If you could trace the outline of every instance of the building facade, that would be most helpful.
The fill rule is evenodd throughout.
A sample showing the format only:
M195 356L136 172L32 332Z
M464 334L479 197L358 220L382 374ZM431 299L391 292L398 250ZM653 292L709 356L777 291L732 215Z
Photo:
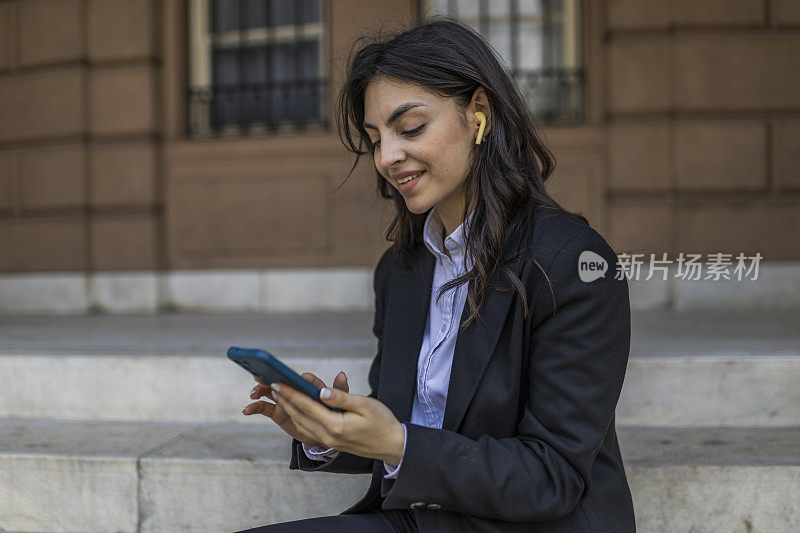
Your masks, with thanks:
M447 12L474 23L487 36L524 86L531 78L531 107L558 162L548 187L567 208L582 212L619 252L761 254L765 262L800 261L800 68L800 3L789 0L694 1L620 0L509 1L319 0L293 2L289 11L270 2L193 0L0 0L0 276L102 280L104 275L140 276L153 296L143 308L165 306L159 279L149 273L236 272L369 272L388 243L383 239L391 206L376 197L374 167L366 157L346 182L353 159L336 136L331 105L341 80L350 43L363 33L400 28L431 11Z

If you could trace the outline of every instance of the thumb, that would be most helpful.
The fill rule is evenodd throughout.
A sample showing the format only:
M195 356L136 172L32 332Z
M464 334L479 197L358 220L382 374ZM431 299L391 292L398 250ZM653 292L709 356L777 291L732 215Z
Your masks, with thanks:
M326 405L344 410L345 411L358 411L359 401L362 397L350 394L342 390L327 388L323 388L320 394L320 398Z
M342 390L349 393L349 386L346 375L344 371L340 371L335 378L332 386L337 389Z

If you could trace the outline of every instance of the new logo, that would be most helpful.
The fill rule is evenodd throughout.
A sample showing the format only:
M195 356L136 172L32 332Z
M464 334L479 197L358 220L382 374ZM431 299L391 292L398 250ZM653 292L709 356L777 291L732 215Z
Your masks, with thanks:
M604 275L608 269L608 263L603 257L598 254L588 250L584 250L580 255L578 261L578 271L580 279L585 282L591 282L599 278L604 277Z

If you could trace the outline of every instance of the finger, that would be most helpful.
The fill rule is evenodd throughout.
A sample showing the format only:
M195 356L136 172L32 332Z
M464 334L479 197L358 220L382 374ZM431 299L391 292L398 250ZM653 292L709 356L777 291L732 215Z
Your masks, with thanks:
M302 442L312 446L317 445L321 445L325 446L323 442L323 437L318 434L319 427L315 428L314 427L305 425L303 420L298 420L297 422L293 422L296 429L301 437L297 439Z
M364 396L352 394L338 389L324 388L319 396L323 403L331 407L335 407L343 410L357 412L361 410L370 399Z
M344 371L340 371L335 378L333 382L333 388L345 391L345 392L349 392L349 386L346 375ZM324 385L320 387L321 389Z
M276 408L276 405L272 403L264 401L260 401L249 404L242 411L244 415L261 414L270 418L274 415L274 412Z
M268 385L264 385L258 384L250 391L250 399L257 399L262 397L266 397L272 399L272 390Z
M319 402L286 384L279 384L279 390L276 391L280 399L284 400L298 411L324 425L330 423L330 416L332 412Z
M281 386L281 391L276 393L278 405L283 409L292 420L296 427L304 428L301 430L307 434L311 434L318 440L322 440L320 436L328 434L324 427L319 421L302 410L293 402L288 399L284 394L287 387ZM327 410L325 407L320 405L319 408ZM294 391L299 395L304 396L304 394ZM314 401L309 398L310 401Z
M319 378L313 374L308 372L304 372L301 376L305 379L313 384L318 388L322 388L326 386L324 382Z
M332 446L334 441L332 437L341 435L343 428L342 414L334 412L319 402L288 386L280 384L280 390L276 391L279 404L287 413L295 424L301 424L314 434L315 438Z

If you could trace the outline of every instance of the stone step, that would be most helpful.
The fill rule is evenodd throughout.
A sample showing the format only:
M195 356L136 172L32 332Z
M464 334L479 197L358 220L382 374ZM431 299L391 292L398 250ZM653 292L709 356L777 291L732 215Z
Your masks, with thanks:
M345 507L358 499L369 484L368 476L341 476L289 473L290 438L263 418L259 426L146 423L90 422L8 419L0 420L0 524L0 531L128 531L132 532L211 531L233 531L277 521L323 515Z
M166 310L222 312L259 312L373 310L372 267L317 268L234 269L100 272L77 273L68 272L0 273L0 315L31 314L154 313ZM752 271L735 273L732 265L717 264L713 274L711 256L692 265L697 268L679 270L675 258L650 270L654 254L635 254L631 258L640 268L628 270L631 308L639 310L654 309L800 309L800 261L762 260L745 265L754 267Z
M800 508L797 504L800 493L800 427L778 428L623 428L619 430L620 445L633 497L638 531L644 532L796 532L800 523Z
M11 417L122 421L159 421L260 423L241 414L241 408L250 403L249 392L255 383L249 375L223 357L114 355L108 356L38 356L0 355L0 416ZM800 357L780 356L717 356L677 357L635 357L630 361L617 412L618 425L689 426L783 426L800 424ZM330 382L339 370L346 370L353 392L365 394L369 358L324 358L288 357L285 361L293 368L310 371Z
M362 312L308 315L177 315L126 317L102 316L80 317L7 317L0 319L0 417L125 421L176 421L192 423L221 422L259 423L241 414L254 382L249 374L226 359L225 350L231 345L267 348L297 370L313 372L328 382L341 370L346 370L353 393L367 393L367 375L376 343L370 332L371 316ZM646 312L634 313L631 357L618 411L618 425L677 426L800 426L800 320L795 312L764 311L755 316L748 313Z
M0 419L0 531L139 531L143 532L202 531L233 531L273 522L337 513L357 500L368 486L368 476L288 471L289 438L270 425L94 422ZM621 428L618 433L635 504L639 531L753 531L790 532L800 521L800 510L795 503L800 492L800 427L788 428Z

